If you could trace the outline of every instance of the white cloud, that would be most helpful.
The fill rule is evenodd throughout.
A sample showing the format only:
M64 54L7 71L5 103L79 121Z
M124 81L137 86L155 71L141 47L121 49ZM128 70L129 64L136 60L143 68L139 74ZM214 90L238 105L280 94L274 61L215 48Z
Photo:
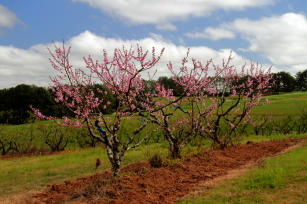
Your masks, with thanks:
M203 32L187 33L185 35L191 38L208 38L212 40L228 39L232 39L235 38L235 34L231 31L226 29L220 28L215 28L207 27Z
M107 50L110 55L113 53L114 48L121 48L123 45L128 48L137 44L141 45L145 49L151 50L154 45L158 53L162 48L166 49L159 63L156 67L157 71L156 77L170 75L166 65L170 60L175 64L180 64L183 57L186 55L187 47L183 46L178 46L154 34L150 37L138 40L126 40L102 37L88 31L85 31L67 41L67 44L72 46L71 57L71 62L78 67L85 66L81 57L91 55L96 59L100 60L101 59L103 49ZM46 48L48 47L53 48L53 44L38 44L26 49L21 49L10 46L0 46L0 88L11 87L21 83L33 84L45 86L49 85L49 76L53 74L52 68L48 60L49 54ZM222 59L226 59L231 51L227 49L217 50L202 46L197 47L191 47L190 56L203 61L213 58L215 63L220 63ZM233 63L239 65L244 64L246 60L233 51L234 60Z
M307 20L305 16L301 14L291 13L287 13L280 16L275 16L271 17L263 18L257 21L253 21L246 19L240 19L236 20L228 26L232 28L232 29L241 34L242 37L247 40L251 44L248 48L249 51L261 53L262 55L267 57L271 62L277 65L297 65L303 63L307 64L307 53L306 49L307 45Z
M307 68L307 18L303 14L287 13L280 16L275 16L267 18L263 18L257 21L253 21L246 19L239 19L235 21L230 25L235 31L240 33L243 38L247 40L250 44L247 50L253 52L259 53L271 61L276 66L293 74Z
M11 87L21 83L34 84L47 85L46 80L48 80L48 76L49 68L48 62L47 53L43 53L43 49L40 53L31 48L27 50L17 48L10 46L0 46L0 62L1 60L0 69L0 88L7 87Z
M11 28L17 23L21 21L16 17L16 15L15 14L5 7L1 5L0 6L0 30L1 32L1 28Z
M228 1L222 0L111 0L71 0L77 2L83 2L88 4L92 7L100 10L107 13L112 16L118 18L123 21L135 24L143 24L147 23L154 24L160 24L167 23L175 19L184 19L191 16L206 16L210 15L212 11L221 9L228 10L242 10L251 7L257 7L272 4L274 0L227 0Z
M277 68L294 74L299 71L303 70L307 68L307 19L305 15L296 13L287 13L280 16L265 17L258 20L238 19L230 23L225 23L216 28L212 28L213 34L217 31L234 33L238 34L244 39L249 42L249 46L246 48L239 48L239 50L246 52L252 52L260 54L263 57L267 59ZM202 34L202 35L209 38L211 36L208 31ZM222 35L219 37L228 37ZM214 38L218 38L218 34Z

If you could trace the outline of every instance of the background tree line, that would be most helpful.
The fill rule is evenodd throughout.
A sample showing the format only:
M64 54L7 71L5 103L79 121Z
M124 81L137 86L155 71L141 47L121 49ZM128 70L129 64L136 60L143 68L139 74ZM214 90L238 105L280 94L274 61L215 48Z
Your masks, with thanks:
M295 77L294 77L287 72L284 72L272 73L272 78L271 91L269 91L273 94L277 94L281 92L303 91L307 91L307 69L305 70L297 73ZM165 77L161 77L157 80L167 89L173 89L174 95L176 96L180 96L183 92L183 88L179 85L175 83L175 81L171 78ZM247 80L247 77L244 79Z
M21 124L25 123L30 122L32 113L30 106L31 105L34 107L40 107L41 111L46 115L56 117L68 116L72 114L67 108L62 105L55 102L52 90L49 88L40 87L33 85L20 84L15 87L11 88L5 89L0 90L0 124ZM115 107L116 103L109 91L107 97L109 97L108 101L110 101ZM104 110L104 113L112 113L112 106L111 106ZM99 87L103 91L107 89L101 85L94 85ZM98 95L102 93L94 93Z
M56 117L60 117L71 114L69 110L63 106L58 104L54 101L51 89L30 85L22 84L15 87L0 90L0 124L20 124L28 122L31 118L30 105L34 107L39 107L43 114ZM271 94L277 94L281 92L303 91L307 91L307 69L297 73L295 77L294 77L287 72L283 72L273 73L272 80ZM171 78L164 76L155 81L156 80L151 80L145 81L147 89L153 89L158 81L162 85L167 89L172 89L175 96L180 96L183 92L183 88ZM108 92L108 99L104 101L110 101L112 105L105 109L103 113L111 113L116 106L116 101L110 92L102 85L94 85L99 87L102 90ZM94 93L98 95L101 93Z
M302 72L298 72L295 77L294 77L287 72L282 72L274 73L273 76L274 84L272 89L273 93L285 92L298 91L306 91L307 89L307 68L306 70Z

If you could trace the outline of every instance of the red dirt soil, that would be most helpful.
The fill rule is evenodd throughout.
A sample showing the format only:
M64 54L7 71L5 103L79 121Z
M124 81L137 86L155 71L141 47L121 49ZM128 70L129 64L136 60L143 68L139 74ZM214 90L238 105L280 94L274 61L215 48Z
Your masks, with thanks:
M268 141L264 142L243 144L230 147L224 150L208 150L204 152L168 166L159 168L151 168L148 162L141 162L129 165L121 170L121 174L120 181L110 181L111 172L105 172L88 177L81 178L72 181L68 181L63 184L49 185L46 191L33 195L33 199L35 203L118 203L174 203L197 187L197 184L226 174L230 170L235 169L249 162L257 162L269 156L275 155L291 146L300 143L301 139L290 139L279 141Z

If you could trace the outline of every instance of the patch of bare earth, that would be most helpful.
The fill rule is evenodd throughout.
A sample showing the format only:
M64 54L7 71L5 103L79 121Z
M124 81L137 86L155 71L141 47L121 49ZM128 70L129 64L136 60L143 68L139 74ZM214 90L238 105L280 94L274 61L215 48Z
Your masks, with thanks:
M238 145L230 147L224 150L210 150L188 158L183 161L170 166L158 168L151 168L148 162L141 162L130 165L122 169L120 181L110 181L110 172L105 172L88 177L80 178L76 180L68 181L63 184L56 184L48 186L45 191L34 195L32 197L34 203L172 203L181 199L192 192L197 192L198 186L207 187L219 180L225 179L225 174L229 177L238 175L245 169L253 166L266 157L272 156L287 150L302 142L302 139L290 139L279 141L270 141Z
M32 198L32 195L35 193L39 193L36 191L27 191L29 192L14 194L16 195L11 195L3 197L0 198L0 203L3 204L33 204L34 202Z

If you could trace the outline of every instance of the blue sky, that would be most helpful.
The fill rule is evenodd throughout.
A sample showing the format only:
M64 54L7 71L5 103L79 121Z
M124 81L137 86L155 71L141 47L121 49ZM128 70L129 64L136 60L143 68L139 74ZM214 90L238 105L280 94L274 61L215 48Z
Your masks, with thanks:
M0 88L11 87L21 83L33 84L47 86L52 69L48 61L47 47L51 47L53 42L58 42L63 40L72 46L72 58L78 66L82 66L82 57L92 53L98 60L103 49L110 50L123 45L134 45L138 43L149 49L153 46L160 48L166 48L161 64L158 68L158 76L169 74L162 62L173 61L180 61L187 49L191 47L191 55L200 60L206 60L212 58L218 62L232 51L235 58L233 62L239 66L251 60L257 61L265 66L272 65L274 71L286 71L294 74L307 68L307 1L303 0L170 0L76 0L0 0Z

